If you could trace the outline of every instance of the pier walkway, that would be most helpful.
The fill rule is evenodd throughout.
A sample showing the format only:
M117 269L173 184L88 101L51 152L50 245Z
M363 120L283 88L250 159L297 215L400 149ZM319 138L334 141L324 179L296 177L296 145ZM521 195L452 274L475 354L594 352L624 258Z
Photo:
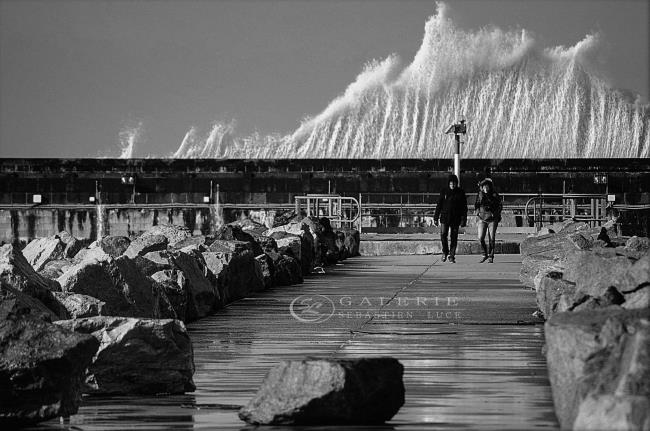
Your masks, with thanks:
M543 325L531 315L535 309L534 293L522 287L518 280L520 255L497 255L495 264L479 264L477 255L459 255L456 264L442 263L439 255L420 256L357 257L308 277L302 285L275 288L232 304L215 315L188 325L195 353L197 391L193 394L161 397L86 397L79 412L63 425L51 421L49 426L81 429L240 429L247 426L237 418L237 408L252 397L269 368L286 359L300 359L306 356L327 357L394 356L405 366L406 401L399 413L383 429L409 430L414 429L557 429L543 354Z

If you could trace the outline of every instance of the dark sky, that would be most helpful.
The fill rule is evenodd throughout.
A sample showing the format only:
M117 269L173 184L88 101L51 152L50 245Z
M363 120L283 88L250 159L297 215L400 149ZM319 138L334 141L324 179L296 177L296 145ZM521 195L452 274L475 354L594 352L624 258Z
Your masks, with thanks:
M206 132L212 121L236 119L240 132L291 133L305 115L316 115L351 83L367 61L397 53L408 64L420 45L426 19L437 10L434 1L382 0L283 0L199 1L195 0L83 1L57 0L0 0L0 157L71 157L118 156L119 131L142 121L142 139L135 156L168 155L176 149L190 125ZM507 29L525 28L545 46L572 45L593 31L603 36L602 69L614 86L641 94L644 102L648 101L649 0L449 0L450 15L462 29L475 29L491 24Z

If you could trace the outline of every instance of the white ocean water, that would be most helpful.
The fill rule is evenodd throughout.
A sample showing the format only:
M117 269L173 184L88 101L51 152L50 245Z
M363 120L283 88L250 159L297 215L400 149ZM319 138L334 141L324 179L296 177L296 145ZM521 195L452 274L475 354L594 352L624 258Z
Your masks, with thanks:
M600 39L597 34L587 35L572 47L542 47L524 30L516 32L493 28L470 31L461 30L448 18L445 4L438 3L437 12L427 20L421 46L410 64L405 64L394 54L381 61L370 61L353 82L320 113L303 121L299 128L289 135L260 135L238 136L234 122L214 124L207 134L191 127L172 158L429 158L450 157L454 138L443 133L449 124L463 117L468 121L468 132L461 152L465 158L593 158L650 157L650 107L613 88L601 77L593 60L599 51ZM127 139L121 156L132 157L134 149L133 139Z

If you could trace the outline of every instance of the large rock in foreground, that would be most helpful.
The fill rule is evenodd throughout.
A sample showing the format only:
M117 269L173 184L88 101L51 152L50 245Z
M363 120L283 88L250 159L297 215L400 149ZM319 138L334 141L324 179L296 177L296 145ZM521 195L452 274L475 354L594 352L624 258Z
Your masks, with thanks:
M581 423L585 424L585 417L598 410L635 408L638 404L636 397L650 398L650 309L627 310L615 306L603 309L554 314L545 324L546 356L556 415L562 428L573 428L580 410L584 410ZM594 402L603 402L602 407L594 407ZM637 429L628 425L620 429Z
M88 375L86 380L89 385L88 392L102 394L138 394L181 393L195 391L193 379L194 367L192 346L184 324L178 320L166 319L161 320L109 317L99 317L55 322L61 326L79 333L91 334L102 343L88 371Z
M79 406L85 372L100 344L94 337L82 334L76 334L63 328L32 318L0 321L0 425L5 429L46 420L60 416L69 416L76 413Z
M271 370L254 398L239 411L239 417L250 424L280 425L296 425L355 424L359 425L380 424L391 419L404 403L403 366L394 358L367 358L347 360L320 360L286 361Z

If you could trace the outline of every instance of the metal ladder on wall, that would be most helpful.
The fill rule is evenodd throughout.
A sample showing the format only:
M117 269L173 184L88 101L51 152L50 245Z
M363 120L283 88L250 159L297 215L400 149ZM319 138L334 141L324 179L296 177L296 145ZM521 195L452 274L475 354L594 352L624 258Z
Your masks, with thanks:
M352 227L356 225L357 230L361 233L361 204L356 198L343 196L335 194L309 194L302 196L295 196L295 212L299 214L304 211L307 216L326 217L334 227Z

